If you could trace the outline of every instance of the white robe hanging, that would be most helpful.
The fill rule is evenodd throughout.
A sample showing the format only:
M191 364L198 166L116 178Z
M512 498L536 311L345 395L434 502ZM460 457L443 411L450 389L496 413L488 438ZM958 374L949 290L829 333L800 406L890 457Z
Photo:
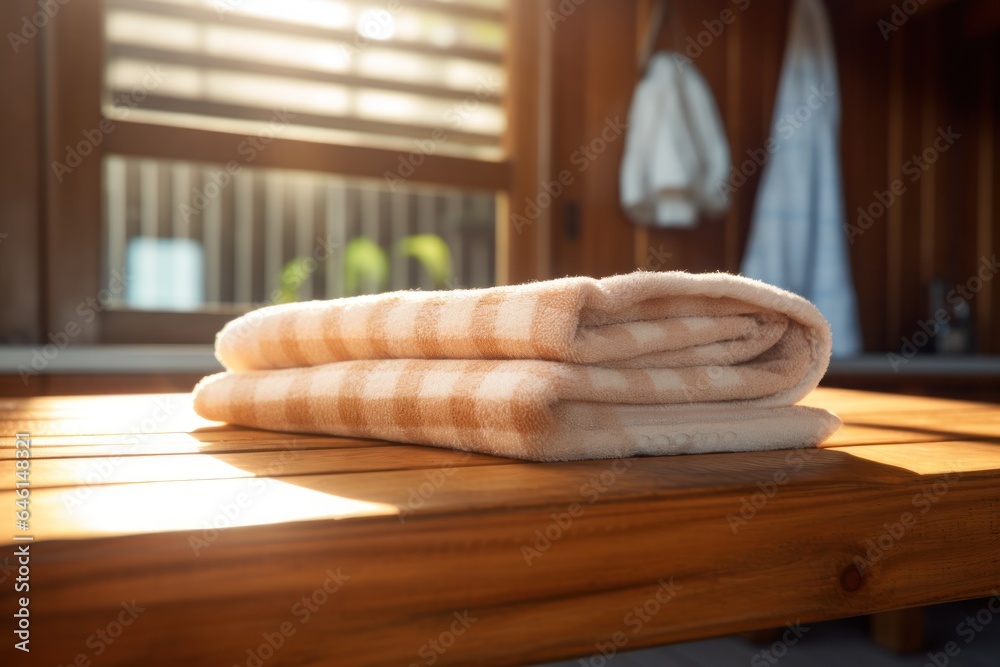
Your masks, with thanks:
M834 48L825 8L820 0L794 0L789 28L789 39L784 58L773 122L774 150L765 167L756 200L742 273L798 294L812 301L831 324L834 356L860 354L862 347L849 257L843 225L845 219L839 156L840 102Z

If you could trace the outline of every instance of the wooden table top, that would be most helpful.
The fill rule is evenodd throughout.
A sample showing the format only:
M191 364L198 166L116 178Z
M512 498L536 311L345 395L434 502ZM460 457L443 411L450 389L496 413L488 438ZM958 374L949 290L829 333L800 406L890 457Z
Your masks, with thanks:
M7 507L0 566L4 642L2 664L432 665L449 664L516 665L595 654L610 643L620 650L990 594L1000 589L1000 405L819 388L804 402L836 411L846 424L822 449L541 464L372 440L270 433L208 422L193 414L188 394L0 399L0 506ZM18 432L30 433L30 515L26 531L15 528ZM11 614L23 595L30 595L30 659L11 648ZM30 592L15 592L18 549L30 544Z

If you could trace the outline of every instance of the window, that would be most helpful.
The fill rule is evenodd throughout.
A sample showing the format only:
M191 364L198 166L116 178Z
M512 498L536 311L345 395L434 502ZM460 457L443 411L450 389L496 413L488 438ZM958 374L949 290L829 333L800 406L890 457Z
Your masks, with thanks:
M64 5L47 44L52 170L49 179L50 258L46 268L50 297L45 328L60 330L68 321L79 325L81 343L208 343L226 320L254 305L281 300L333 297L388 289L486 286L496 282L500 253L497 197L509 190L511 171L507 150L507 0L126 0Z

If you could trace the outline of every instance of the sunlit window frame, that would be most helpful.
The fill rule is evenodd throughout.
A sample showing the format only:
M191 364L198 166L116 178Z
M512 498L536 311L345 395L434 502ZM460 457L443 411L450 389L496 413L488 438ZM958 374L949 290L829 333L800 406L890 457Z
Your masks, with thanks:
M104 69L103 0L65 4L43 34L43 80L45 116L44 149L48 164L63 160L67 146L78 144L83 132L112 124L92 153L68 174L47 169L44 196L46 259L43 267L45 331L61 331L64 323L75 323L75 344L181 343L210 342L221 325L239 311L235 309L193 313L144 312L103 308L102 256L102 156L106 154L224 164L231 158L234 135L230 133L108 119L102 113ZM505 59L507 128L503 138L504 158L497 162L429 154L418 177L424 183L497 191L497 283L545 277L544 240L548 236L547 211L528 229L515 230L509 221L509 202L532 196L543 175L540 166L547 162L538 138L550 120L545 96L538 93L547 86L538 64L550 31L542 15L545 4L530 0L512 0L506 15L508 42ZM314 142L279 137L256 159L254 167L303 170L379 179L397 166L399 150Z

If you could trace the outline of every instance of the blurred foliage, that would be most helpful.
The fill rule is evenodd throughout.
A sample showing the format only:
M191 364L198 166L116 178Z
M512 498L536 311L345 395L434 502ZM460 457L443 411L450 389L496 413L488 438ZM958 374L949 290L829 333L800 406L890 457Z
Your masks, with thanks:
M368 237L356 237L347 244L343 253L343 265L344 293L349 296L382 292L388 288L390 275L390 260L385 250ZM396 255L410 257L416 260L432 279L435 289L448 289L453 283L452 260L450 249L444 239L435 234L418 234L401 238L392 250ZM292 260L282 268L275 303L286 303L301 300L301 288L316 268L309 258L300 257Z
M288 262L283 268L279 277L279 283L275 303L287 303L299 300L299 293L302 285L311 274L315 267L309 267L309 258L299 257Z
M345 248L343 258L344 280L344 290L347 295L355 295L363 293L374 293L384 291L388 285L389 271L389 261L383 249L368 237L356 237L349 242Z
M441 237L435 234L421 234L404 237L396 244L395 253L415 258L432 278L436 289L444 289L452 284L452 261L449 246Z

